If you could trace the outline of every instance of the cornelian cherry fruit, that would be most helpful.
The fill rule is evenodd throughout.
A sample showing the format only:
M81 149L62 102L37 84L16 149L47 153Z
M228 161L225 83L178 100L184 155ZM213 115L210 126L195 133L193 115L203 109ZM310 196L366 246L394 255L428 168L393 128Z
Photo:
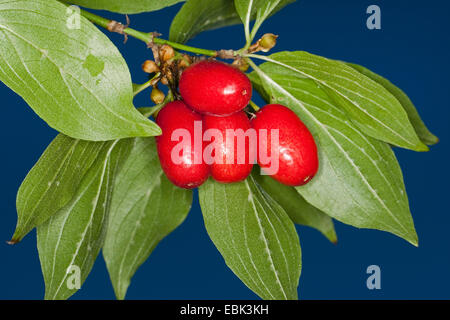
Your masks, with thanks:
M166 105L158 114L156 118L156 123L162 128L162 135L156 137L157 149L162 169L170 181L178 187L190 189L195 188L199 186L206 181L210 174L210 166L203 161L203 156L204 143L200 136L200 141L194 141L195 137L194 131L196 124L202 126L202 116L189 108L181 101L175 101ZM199 133L203 136L203 131Z
M276 180L286 185L295 186L300 186L309 182L317 173L319 164L318 159L317 147L313 137L309 130L293 111L284 106L275 104L271 104L265 106L256 113L256 117L252 121L252 126L256 130L259 142L257 147L267 151L268 156L275 155L278 159L278 171L270 175ZM260 152L258 152L258 162L264 172L270 165L266 160L262 161ZM272 131L273 129L278 130L278 134L279 144L271 144L272 138L276 131ZM263 138L263 131L260 129L266 129L267 139Z
M242 110L248 105L252 95L252 89L251 82L245 74L236 68L224 63L214 60L205 60L193 64L184 70L180 78L179 89L181 95L186 104L196 111L203 114L224 116L233 114Z
M253 165L255 161L255 151L250 150L250 141L247 130L251 129L251 123L244 111L242 111L229 116L222 117L207 115L204 116L205 138L211 141L206 148L205 154L212 156L214 161L211 164L211 175L217 181L223 183L228 183L237 182L243 180L251 173ZM207 149L211 146L211 150Z

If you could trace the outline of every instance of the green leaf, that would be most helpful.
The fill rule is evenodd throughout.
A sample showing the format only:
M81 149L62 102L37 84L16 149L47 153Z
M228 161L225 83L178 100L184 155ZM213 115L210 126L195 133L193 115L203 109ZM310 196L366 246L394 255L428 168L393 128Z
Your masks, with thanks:
M18 215L18 221L16 230L11 241L13 243L19 242L27 233L35 227L43 223L71 200L78 189L80 182L95 160L106 143L104 142L91 142L73 139L60 133L52 142L45 151L37 163L30 171L24 180L19 189L16 203Z
M48 221L37 228L37 244L46 288L45 293L45 299L59 300L68 298L78 290L77 285L81 285L87 277L103 244L106 231L107 222L114 176L122 157L126 156L128 144L126 140L109 142L104 145L99 156L82 181L76 194L70 202L51 217Z
M188 0L177 14L172 23L170 29L170 33L169 40L180 43L184 43L198 34L203 31L209 30L240 23L240 19L235 9L233 1L229 0Z
M342 62L328 59L305 52L280 52L267 57L257 56L264 60L276 64L285 70L294 74L298 77L304 77L312 79L324 89L333 99L337 104L345 110L353 122L365 133L370 136L397 146L418 151L427 151L428 147L419 140L414 129L409 121L408 116L402 106L394 96L382 86Z
M262 24L266 19L280 10L289 4L295 2L295 0L234 0L235 5L238 13L241 19L244 24L246 35L246 39L249 40L249 39L253 40L258 30ZM252 31L250 35L250 22L255 18L255 23Z
M316 229L332 242L337 244L337 238L332 219L327 215L318 209L309 204L297 191L295 188L281 184L267 175L261 175L258 167L252 174L258 185L274 200L284 209L294 223L311 227Z
M381 76L362 66L355 64L348 63L346 64L358 71L364 75L378 83L388 90L401 104L405 110L408 116L410 121L419 137L425 144L429 145L433 145L438 143L439 139L435 135L431 133L422 120L416 108L408 96L399 88L392 83L387 79Z
M111 204L111 210L107 234L103 250L103 254L117 298L124 299L132 277L141 264L145 261L159 242L183 222L189 211L192 201L192 191L175 187L166 177L161 168L156 150L155 140L151 138L136 138L132 140L132 150L116 179Z
M388 144L364 135L355 124L348 120L347 114L333 103L326 93L313 81L300 77L297 71L273 63L266 63L256 69L272 102L284 104L293 110L308 127L314 136L319 149L319 171L313 180L305 186L296 188L306 201L337 220L361 228L379 229L393 233L416 245L418 241L411 215L400 168L394 154Z
M241 19L236 10L235 3L231 0L188 0L183 6L174 19L171 26L169 39L174 42L183 43L194 37L201 32L241 23ZM267 1L259 3L263 7L252 6L249 21L256 19L258 26L270 15L280 10L286 5L296 0L285 0L283 1ZM242 10L243 2L237 3Z
M183 1L185 0L62 0L63 2L74 4L93 9L104 10L120 13L127 14L134 14L144 12L149 12L159 10Z
M224 258L226 263L235 274L253 291L263 299L297 299L297 289L301 268L301 252L298 237L293 223L283 209L258 187L252 176L246 180L238 183L228 184L221 184L210 179L199 188L199 198L207 231L213 242Z
M14 1L0 0L0 80L24 99L40 117L44 119L51 127L73 138L100 141L137 136L151 136L161 134L160 128L156 124L142 116L133 106L133 95L131 77L125 61L117 49L105 35L82 16L80 29L68 28L69 17L66 6L56 1L40 0L20 0Z

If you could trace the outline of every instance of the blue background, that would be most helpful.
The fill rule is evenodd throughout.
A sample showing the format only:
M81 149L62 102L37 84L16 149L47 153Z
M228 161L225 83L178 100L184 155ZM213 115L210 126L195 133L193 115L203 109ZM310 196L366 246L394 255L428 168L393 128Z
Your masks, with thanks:
M418 153L402 150L396 150L401 165L420 242L419 249L402 240L382 231L356 229L336 222L339 244L333 245L316 231L305 227L298 227L303 251L303 267L299 290L301 299L450 299L450 243L449 238L450 216L448 207L449 112L450 93L448 77L450 73L448 15L450 4L441 0L416 1L408 0L384 1L366 1L304 0L291 5L266 22L261 31L280 34L277 50L304 50L332 58L360 63L389 78L408 93L431 129L442 141L428 153ZM161 243L135 276L127 297L134 299L257 299L227 268L206 233L197 199L193 208L184 224ZM21 98L0 83L2 111L0 130L2 155L1 159L2 177L0 181L0 240L8 240L12 234L16 223L15 198L17 190L22 180L56 133L34 114ZM44 288L33 231L21 244L12 247L0 241L0 299L42 299ZM101 256L83 287L73 299L114 299L114 294ZM190 44L206 48L240 48L243 44L243 29L241 25L204 33L192 40ZM110 35L128 61L134 82L145 82L146 76L140 69L141 63L151 54L140 41L131 38L124 46L122 36ZM170 24L180 5L157 12L132 16L132 28L149 31L157 30L167 37ZM382 30L371 31L366 28L366 8L372 4L380 5L382 12ZM382 290L368 290L366 286L366 267L372 264L380 265ZM136 98L136 106L149 105L148 92ZM104 12L105 16L124 20L123 17Z

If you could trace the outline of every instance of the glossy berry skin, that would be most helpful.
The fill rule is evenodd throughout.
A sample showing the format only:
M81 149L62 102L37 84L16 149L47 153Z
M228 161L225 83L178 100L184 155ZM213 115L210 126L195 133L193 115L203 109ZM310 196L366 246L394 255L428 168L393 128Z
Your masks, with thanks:
M237 182L243 180L251 173L255 157L256 147L251 156L249 148L250 144L249 139L244 136L245 132L252 127L246 113L242 111L229 116L222 117L206 115L204 117L205 133L207 136L210 129L217 129L223 138L218 140L213 136L210 138L216 147L212 153L215 161L211 165L211 175L217 181L223 183L228 183ZM236 135L241 134L241 146ZM230 151L232 151L233 157L229 156L230 159L227 160L227 154L231 154ZM227 134L227 128L230 133L232 129L234 134ZM207 145L213 145L209 142L206 142ZM242 131L234 131L238 129L242 129ZM216 159L220 159L220 164ZM239 154L241 157L239 161Z
M210 170L209 166L204 162L202 156L204 145L200 138L199 144L200 148L195 149L194 121L199 121L200 125L203 117L189 108L181 101L175 101L166 105L158 114L156 118L156 123L162 128L162 135L156 137L157 149L162 169L170 181L178 187L189 189L198 187L209 178ZM177 145L180 146L181 141L186 141L187 149L187 153L179 152L177 158L180 163L176 163L172 157L172 151ZM184 140L178 138L172 141L172 133L177 129L186 129L190 134L190 139ZM197 154L197 162L194 161ZM204 134L200 131L200 135Z
M284 106L275 104L271 104L264 107L256 113L256 117L252 121L252 126L257 132L259 142L261 139L261 133L260 129L267 129L267 134L268 140L258 147L267 148L268 155L275 151L276 155L278 151L279 167L278 172L270 176L278 181L286 185L293 186L300 186L309 182L317 172L319 164L318 160L317 147L313 137L309 130L293 111ZM271 143L271 129L279 129L279 143L275 150L272 150ZM269 166L269 164L263 164L258 149L258 162L263 170Z
M252 95L252 89L251 82L245 74L236 68L221 62L213 60L205 60L196 63L184 70L181 76L179 84L179 90L182 97L186 104L198 112L204 114L226 116L240 111L248 105Z

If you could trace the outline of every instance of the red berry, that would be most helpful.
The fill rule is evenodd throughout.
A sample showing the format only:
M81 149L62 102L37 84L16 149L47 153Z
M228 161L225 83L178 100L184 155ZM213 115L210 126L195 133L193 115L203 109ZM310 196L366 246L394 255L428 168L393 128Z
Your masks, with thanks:
M240 111L248 105L252 95L252 88L251 83L247 76L238 69L224 63L213 60L205 60L194 64L184 70L181 76L179 86L180 93L187 105L199 112L205 114L226 116Z
M257 149L262 149L263 152L269 156L274 155L278 158L278 171L274 173L268 173L276 180L284 184L292 186L298 186L303 185L310 181L317 172L319 163L316 144L312 135L308 129L293 111L284 106L275 104L267 105L257 112L256 117L252 120L252 124L258 135L259 144ZM271 164L266 160L262 159L260 150L258 150L258 162L262 169L267 171ZM275 134L270 130L278 128L279 142L273 151L271 140ZM265 139L261 129L267 129L267 140Z
M223 117L212 116L204 115L205 133L205 140L210 138L208 136L210 133L211 143L206 142L207 146L205 152L206 155L212 154L214 161L211 165L211 175L217 182L228 183L237 182L245 179L251 173L255 157L255 152L250 153L250 138L245 136L254 132L251 128L251 124L245 113L241 111L232 115ZM256 134L254 134L253 142L256 150ZM220 138L215 137L214 128ZM207 149L212 146L211 152Z
M177 186L189 189L197 187L207 180L209 176L210 170L209 166L203 160L203 154L204 144L202 140L203 131L194 135L195 121L198 128L202 125L202 116L193 111L189 108L181 101L176 101L168 104L159 112L156 119L156 123L160 126L163 132L161 136L156 137L157 149L162 169L170 181ZM171 135L178 129L186 129L175 133L180 135L176 137ZM185 136L187 138L182 138L183 134L190 134ZM182 147L186 148L184 153Z

